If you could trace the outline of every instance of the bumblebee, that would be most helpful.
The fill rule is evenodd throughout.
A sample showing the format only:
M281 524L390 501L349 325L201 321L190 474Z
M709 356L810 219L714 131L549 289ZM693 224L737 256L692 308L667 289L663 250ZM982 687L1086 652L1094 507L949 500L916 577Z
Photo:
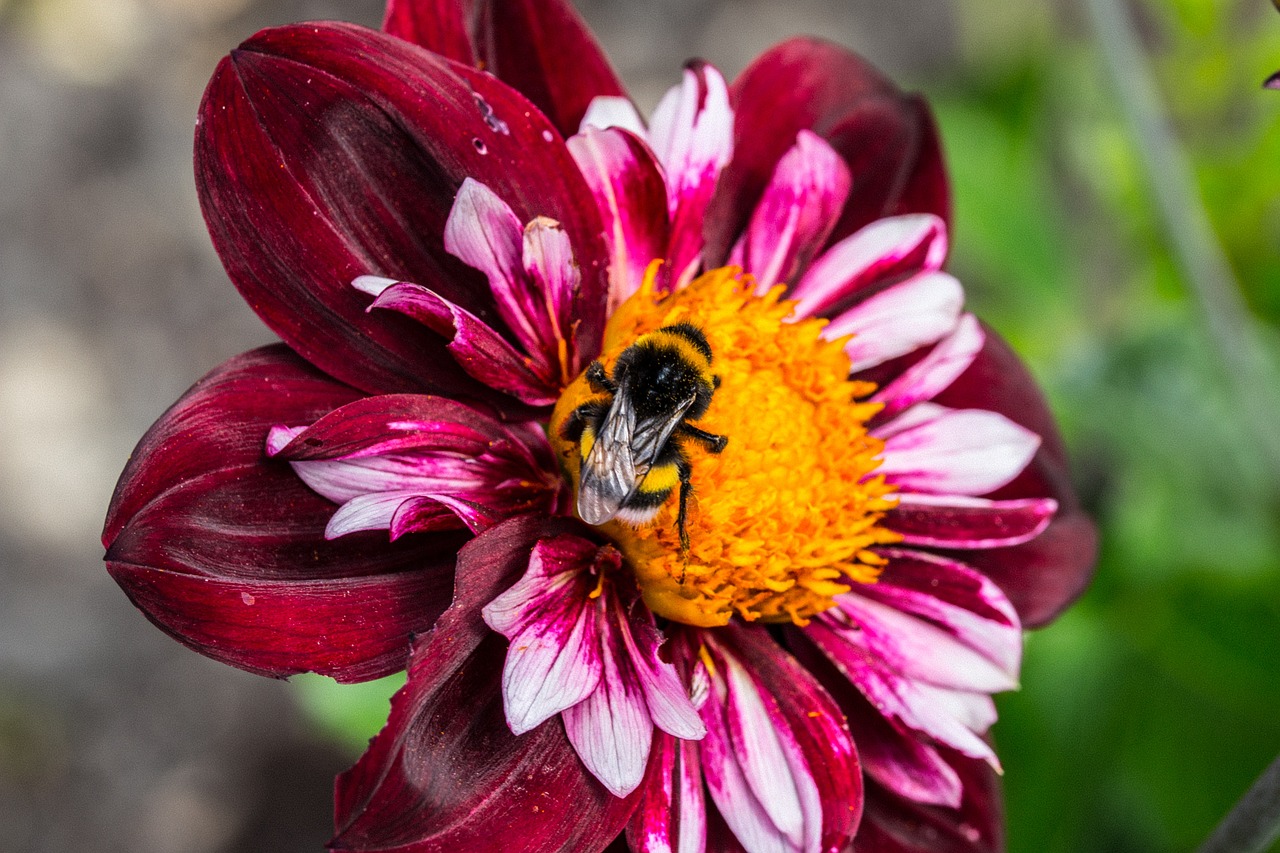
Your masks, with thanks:
M706 413L721 378L711 373L712 351L702 331L689 323L676 323L642 336L617 357L611 377L599 360L592 363L584 374L590 388L605 397L584 403L571 413L562 430L562 437L577 444L581 462L577 506L579 516L589 524L602 524L616 517L635 525L648 523L675 490L679 488L678 530L683 551L690 547L686 525L688 499L692 491L691 468L681 445L685 438L699 442L711 453L721 453L727 444L727 437L709 433L691 424Z

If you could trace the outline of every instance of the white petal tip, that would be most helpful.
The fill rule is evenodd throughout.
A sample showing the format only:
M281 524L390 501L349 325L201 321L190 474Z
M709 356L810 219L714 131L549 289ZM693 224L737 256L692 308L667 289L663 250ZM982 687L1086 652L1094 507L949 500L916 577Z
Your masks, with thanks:
M395 279L371 275L363 275L352 280L351 286L357 290L375 297L379 296L389 287L399 282Z

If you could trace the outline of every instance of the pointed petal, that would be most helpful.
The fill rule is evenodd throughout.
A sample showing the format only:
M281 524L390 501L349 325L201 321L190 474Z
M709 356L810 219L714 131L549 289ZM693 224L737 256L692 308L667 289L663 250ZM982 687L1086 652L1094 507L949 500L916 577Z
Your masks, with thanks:
M653 617L647 607L637 605L630 608L629 620L621 615L618 621L618 633L637 680L643 690L649 714L657 727L676 737L696 741L705 735L706 730L694 705L674 666L660 657L660 648L664 638L655 625Z
M664 168L672 227L668 256L672 282L686 282L699 261L703 244L703 218L720 172L729 161L733 150L734 120L724 79L715 68L705 63L693 62L686 67L682 84L671 89L659 103L650 121L649 141L658 160Z
M861 293L878 282L896 279L915 272L933 272L940 269L947 255L948 243L944 222L939 218L928 213L884 218L871 223L833 246L818 258L799 281L789 296L799 302L796 308L797 316L828 316L844 308Z
M580 287L580 276L568 236L558 222L545 217L537 217L524 228L522 259L525 272L544 300L543 313L550 319L555 340L572 341L572 324L577 316L576 304ZM580 366L571 361L567 366L570 377L576 376Z
M830 340L850 334L856 335L845 348L851 362L851 371L856 373L938 341L952 332L958 322L964 299L963 288L955 278L945 273L937 272L923 274L891 287L863 301L836 318L822 332Z
M1033 458L1040 441L1038 436L1001 415L983 410L947 410L935 419L892 434L885 440L882 464L876 471L905 492L921 492L944 495L981 495L989 493L1012 481Z
M830 145L808 130L800 130L794 145L779 161L770 182L745 231L730 256L730 264L741 266L757 279L757 293L763 295L776 283L793 283L798 271L807 267L825 242L836 222L848 196L850 183L848 167Z
M598 96L624 96L625 90L593 35L568 0L479 0L479 30L477 40L484 67L528 98L552 121L562 136L566 138L576 132L590 102Z
M654 259L664 257L667 249L669 226L665 180L647 145L639 137L620 129L599 130L589 127L568 141L568 146L593 192L606 228L605 235L611 251L609 308L611 312L640 287L647 266Z
M1042 447L1022 474L993 497L1004 499L1048 497L1058 501L1059 509L1049 527L1032 541L1011 547L970 552L965 560L994 579L1013 601L1026 627L1037 627L1049 621L1081 593L1091 577L1098 546L1097 530L1081 509L1070 479L1064 447L1044 398L1025 366L996 332L987 329L983 347L970 366L937 400L953 407L988 409L1002 414L1042 437Z
M967 370L982 349L985 334L975 317L967 314L962 316L952 333L938 343L922 358L874 394L871 399L886 404L879 417L886 419L919 402L931 400L942 392Z
M659 733L654 746L639 803L627 828L627 840L631 849L640 853L704 853L706 842L706 808L704 800L703 783L697 744Z
M636 789L644 777L653 735L653 722L648 712L643 689L630 666L630 659L614 620L606 616L602 618L600 643L603 665L598 687L583 701L567 709L564 714L564 723L567 736L585 765L602 784L617 796L624 797ZM598 600L594 603L612 609L614 602Z
M382 26L384 32L421 46L437 54L467 65L475 65L475 54L469 31L469 3L462 0L388 0Z
M390 309L406 315L436 331L449 341L448 348L451 356L465 372L487 386L511 395L532 406L550 405L558 398L560 389L533 365L531 358L523 355L489 326L473 314L424 287L408 282L400 282L384 290L371 305L369 309Z
M777 162L791 146L799 129L809 129L828 141L850 167L852 182L848 203L831 239L838 241L880 217L909 213L930 213L948 219L950 207L936 130L921 99L903 94L869 64L843 47L815 38L794 38L771 48L754 61L733 83L733 104L737 115L734 160L726 170L707 218L708 264L718 265L737 238L768 183Z
M281 345L239 355L201 380L156 423L138 445L117 486L103 535L109 569L136 605L164 630L195 650L249 671L278 676L313 670L347 681L375 678L400 669L411 633L428 629L447 602L450 542L428 536L417 542L392 545L383 539L359 536L340 542L325 542L323 532L334 506L309 490L285 464L266 459L262 448L270 428L278 422L309 422L355 398L358 393L311 368Z
M599 785L579 762L559 725L543 726L517 738L504 723L499 678L504 652L502 639L489 631L479 617L481 605L497 596L524 568L535 542L583 529L570 521L521 518L496 526L466 545L459 556L458 584L454 604L436 629L416 642L406 685L393 700L389 722L357 764L338 778L336 794L336 836L330 848L342 850L515 850L544 853L572 850L601 850L620 833L635 806L635 799L616 798Z
M1053 498L1032 498L1000 501L954 496L937 496L904 492L898 494L898 506L887 513L883 520L884 526L902 535L904 544L959 549L985 549L1022 544L1033 539L1046 529L1059 507Z
M570 235L585 279L581 336L593 354L603 325L605 258L598 212L566 149L542 116L517 94L487 75L433 56L397 38L348 24L318 23L262 31L220 64L202 102L196 145L197 187L213 241L233 281L270 327L303 356L332 375L368 391L437 390L455 396L484 394L476 382L442 359L444 340L390 313L365 314L366 299L347 284L365 273L420 282L445 298L482 317L493 305L470 271L445 252L440 237L457 188L468 175L497 188L523 221L545 214L562 223ZM511 170L516 159L528 168Z

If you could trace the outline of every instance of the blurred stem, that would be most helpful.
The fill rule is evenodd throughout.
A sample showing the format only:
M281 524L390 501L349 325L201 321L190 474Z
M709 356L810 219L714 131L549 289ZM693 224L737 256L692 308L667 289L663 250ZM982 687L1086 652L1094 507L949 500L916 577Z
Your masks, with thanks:
M1280 473L1280 384L1223 249L1214 232L1198 189L1190 160L1176 138L1166 114L1150 68L1121 0L1087 0L1086 5L1114 89L1131 131L1171 249L1198 302L1211 341L1218 354L1239 411L1275 470Z
M1262 853L1280 836L1280 756L1262 774L1198 850L1197 853Z

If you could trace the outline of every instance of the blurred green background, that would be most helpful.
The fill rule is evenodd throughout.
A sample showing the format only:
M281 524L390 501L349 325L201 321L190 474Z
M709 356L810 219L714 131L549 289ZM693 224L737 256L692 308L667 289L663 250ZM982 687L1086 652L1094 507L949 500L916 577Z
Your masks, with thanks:
M579 0L641 106L651 109L687 55L703 55L732 76L763 48L794 32L817 32L856 48L935 104L951 169L956 207L951 268L968 287L971 306L1013 342L1047 390L1071 447L1079 489L1102 530L1102 556L1093 587L1059 622L1028 637L1022 692L1002 697L995 735L1006 770L1009 849L1015 853L1147 853L1193 850L1280 748L1280 459L1241 411L1280 392L1234 382L1181 266L1142 164L1149 149L1127 122L1083 4L1063 0L925 0ZM126 452L171 399L221 359L271 338L231 289L203 233L190 176L190 126L204 83L220 55L261 26L322 17L378 24L379 0L0 0L0 494L0 802L0 850L171 853L317 850L327 836L330 781L383 723L395 679L346 689L315 677L280 686L200 659L149 627L101 572L95 530ZM1191 165L1204 212L1257 326L1250 334L1273 369L1280 360L1280 95L1260 85L1280 64L1280 16L1263 0L1137 0L1119 5L1132 19L1166 114Z

